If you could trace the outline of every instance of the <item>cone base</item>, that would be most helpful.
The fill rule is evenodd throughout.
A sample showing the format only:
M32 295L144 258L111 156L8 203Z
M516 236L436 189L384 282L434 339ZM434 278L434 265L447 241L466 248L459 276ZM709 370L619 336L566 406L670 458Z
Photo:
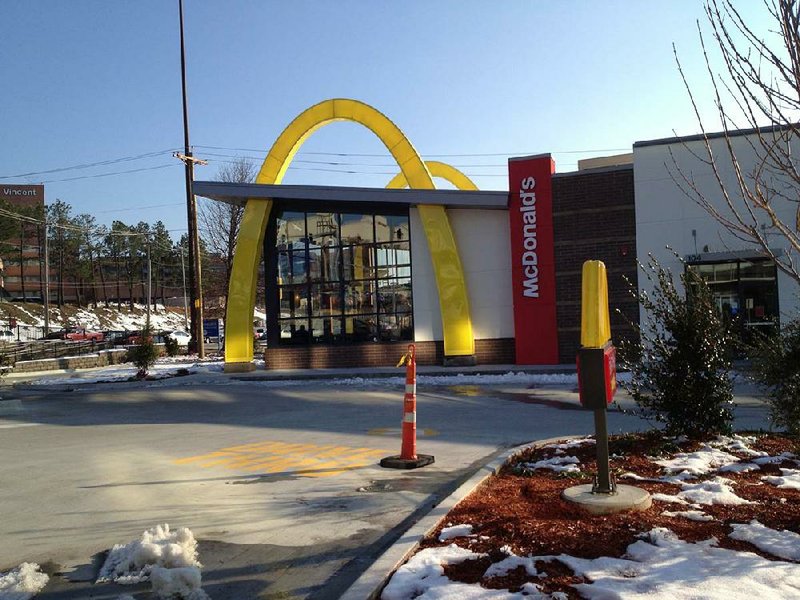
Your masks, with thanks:
M404 459L397 455L383 458L380 462L380 466L385 468L406 469L413 469L423 467L434 463L435 461L434 456L418 454L415 459Z

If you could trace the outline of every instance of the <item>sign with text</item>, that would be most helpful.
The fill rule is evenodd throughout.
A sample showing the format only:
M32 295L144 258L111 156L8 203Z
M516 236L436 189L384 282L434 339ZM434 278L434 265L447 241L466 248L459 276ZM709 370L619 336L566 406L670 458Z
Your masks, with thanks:
M552 176L555 164L548 154L530 157L509 159L509 218L512 266L512 280L516 357L516 364L558 364L558 348L556 307L554 241L552 207Z
M44 206L44 185L1 184L0 185L0 200L6 201L12 205L17 206L30 207L40 205Z

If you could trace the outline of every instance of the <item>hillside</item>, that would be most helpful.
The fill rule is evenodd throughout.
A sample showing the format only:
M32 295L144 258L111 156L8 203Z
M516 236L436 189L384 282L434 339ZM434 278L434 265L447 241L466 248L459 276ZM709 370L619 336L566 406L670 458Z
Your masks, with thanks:
M135 305L132 311L125 304L120 311L114 307L83 308L65 305L61 308L50 307L50 328L55 329L68 326L83 326L88 329L101 331L110 330L136 330L145 326L146 312L144 305ZM41 304L33 303L0 302L0 327L7 327L11 318L16 319L18 326L27 326L44 327L44 309ZM160 305L151 310L151 323L154 329L163 330L184 329L184 317L182 308L172 307L166 308Z

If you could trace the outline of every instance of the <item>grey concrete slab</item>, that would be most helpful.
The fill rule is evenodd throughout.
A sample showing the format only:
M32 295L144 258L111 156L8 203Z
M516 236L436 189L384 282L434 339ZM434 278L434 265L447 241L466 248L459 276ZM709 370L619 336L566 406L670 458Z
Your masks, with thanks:
M572 386L439 386L418 389L418 451L436 456L435 464L411 472L379 468L378 457L399 452L403 392L365 380L338 387L324 380L287 385L281 382L237 381L221 375L205 374L159 382L75 386L71 392L4 387L0 409L0 475L7 484L0 488L0 514L14 516L0 521L0 571L28 559L53 565L52 570L71 574L92 572L92 557L158 523L190 527L200 540L205 582L213 598L338 598L369 566L450 493L504 449L539 439L592 433L592 414L581 410ZM237 446L266 443L295 444L283 468L275 472L225 463L204 465L175 462ZM342 468L303 464L302 447L369 449L372 460ZM56 576L42 598L117 597L87 581L69 583ZM628 431L648 426L628 414L609 413L609 431Z

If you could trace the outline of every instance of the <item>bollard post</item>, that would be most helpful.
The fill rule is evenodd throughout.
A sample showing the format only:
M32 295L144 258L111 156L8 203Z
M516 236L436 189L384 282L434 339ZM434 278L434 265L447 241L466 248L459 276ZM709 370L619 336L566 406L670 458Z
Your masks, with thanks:
M409 344L407 353L401 359L397 366L406 365L406 374L403 410L401 451L400 455L396 455L383 458L380 462L381 466L386 468L413 469L434 463L434 456L418 454L416 452L416 367L415 344Z

